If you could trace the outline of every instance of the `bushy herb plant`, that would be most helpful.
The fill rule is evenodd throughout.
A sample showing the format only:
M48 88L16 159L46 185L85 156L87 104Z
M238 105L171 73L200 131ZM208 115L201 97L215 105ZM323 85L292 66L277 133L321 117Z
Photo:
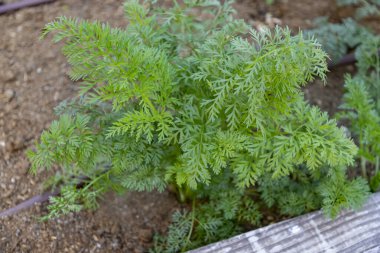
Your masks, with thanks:
M337 116L342 119L347 119L352 133L359 143L359 152L358 154L363 177L368 178L371 182L371 188L375 191L379 189L380 181L379 166L380 160L380 113L380 58L379 54L380 42L380 36L371 35L361 46L356 49L357 66L358 72L353 78L348 75L345 80L346 91L343 98L343 103L341 107L342 111Z
M337 62L341 57L349 51L354 50L356 61L357 72L354 77L347 75L345 79L345 85L346 91L343 97L342 111L336 116L340 119L344 119L349 125L351 133L358 143L359 149L357 157L359 161L362 176L370 181L371 189L374 191L378 190L380 185L379 163L380 151L380 117L379 119L380 108L380 37L368 28L360 24L360 19L375 15L379 16L380 1L364 1L338 0L338 5L353 5L357 7L355 17L343 19L342 23L333 24L329 23L327 18L319 19L317 23L318 27L311 31L318 39L329 54L333 61Z
M58 165L61 169L53 181L55 185L63 185L61 195L53 198L49 207L49 218L69 212L96 207L96 198L107 191L163 191L169 186L177 190L180 201L192 202L190 211L175 213L167 237L156 237L154 252L177 252L225 238L241 231L243 226L260 224L263 208L274 207L284 214L295 215L322 207L326 214L333 217L343 208L356 208L365 200L368 191L366 183L360 179L348 181L345 173L347 166L352 165L357 149L354 144L327 114L304 101L301 87L316 77L324 79L326 70L326 55L316 41L301 34L292 36L288 29L279 28L258 32L249 28L243 21L234 19L230 1L187 0L180 4L174 1L172 7L163 9L152 2L127 1L124 8L130 24L125 28L112 28L104 24L62 17L46 26L42 36L54 33L54 42L64 41L63 51L72 67L70 78L80 82L78 96L61 104L57 109L59 117L43 134L35 150L29 152L33 171Z

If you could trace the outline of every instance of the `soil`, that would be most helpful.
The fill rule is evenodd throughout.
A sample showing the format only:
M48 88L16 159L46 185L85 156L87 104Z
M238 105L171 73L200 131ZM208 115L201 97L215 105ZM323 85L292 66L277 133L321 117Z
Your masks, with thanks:
M46 5L25 9L9 14L0 16L0 30L2 34L0 41L0 189L0 210L8 208L36 194L41 193L43 180L47 178L47 173L34 176L28 173L29 163L25 156L25 150L32 147L43 129L47 127L54 118L53 109L59 102L75 94L75 84L67 78L68 64L60 52L60 45L53 45L49 40L39 41L40 28L56 17L63 15L110 22L114 26L125 26L126 22L123 16L122 1L98 0L87 1L65 0ZM119 197L109 194L101 201L100 208L95 211L86 211L46 222L40 222L36 219L46 213L45 208L36 207L0 221L0 252L143 252L149 247L154 232L164 232L173 211L178 205L174 196L166 192L161 194L130 193Z
M109 22L113 26L123 27L127 24L123 16L122 0L60 0L53 3L26 9L0 16L0 81L0 210L7 209L32 196L42 192L42 183L48 176L48 172L34 176L28 173L29 163L25 156L25 151L32 146L43 130L49 126L50 122L54 119L53 108L61 101L75 94L75 84L67 78L68 64L60 52L60 45L54 45L48 40L39 41L40 28L56 17L62 15ZM46 213L46 205L36 206L11 217L3 218L0 222L0 252L145 252L151 244L153 233L164 232L170 220L172 212L180 207L175 198L170 192L163 193L131 193L121 196L109 194L101 201L100 208L95 211L86 211L61 217L47 222L40 222L36 219ZM294 31L311 26L313 18L323 15L329 15L339 19L341 15L329 0L278 0L274 5L268 6L264 0L239 0L235 5L238 11L237 15L247 20L256 27L278 24L290 26ZM344 72L353 69L342 68L330 74L326 87L318 80L304 91L307 99L333 114L340 102ZM15 0L1 1L7 3Z

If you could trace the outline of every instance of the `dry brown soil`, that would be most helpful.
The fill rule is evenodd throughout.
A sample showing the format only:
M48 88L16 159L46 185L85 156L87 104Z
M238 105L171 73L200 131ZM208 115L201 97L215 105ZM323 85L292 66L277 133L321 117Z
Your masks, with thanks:
M109 22L113 26L123 27L127 24L123 17L122 0L58 0L54 3L26 9L0 16L0 194L0 211L42 192L41 184L49 176L45 173L34 176L28 173L29 163L25 156L25 150L32 147L40 134L54 118L53 109L60 101L75 94L75 84L67 78L68 65L65 59L60 53L60 45L53 45L49 40L39 41L39 33L44 24L62 15ZM13 216L0 220L0 252L134 252L145 252L150 245L153 233L166 230L172 211L180 208L173 194L166 192L162 194L154 193L130 193L123 196L108 195L102 200L99 210L72 214L46 222L40 222L35 219L46 213L46 206L37 206ZM238 15L248 20L253 26L268 25L281 21L282 25L288 25L296 31L300 28L310 27L313 18L323 15L340 16L339 11L331 4L332 0L279 0L272 6L267 6L264 1L254 0L241 0L236 3ZM306 96L312 103L319 104L322 108L333 112L339 103L342 90L342 69L330 75L328 84L324 89L319 81L306 90ZM278 20L270 19L269 13ZM15 0L8 0L2 2L12 2Z

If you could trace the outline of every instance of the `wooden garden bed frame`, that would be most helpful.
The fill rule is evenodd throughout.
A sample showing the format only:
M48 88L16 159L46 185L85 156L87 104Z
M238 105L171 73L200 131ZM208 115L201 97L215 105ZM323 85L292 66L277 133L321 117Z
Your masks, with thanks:
M189 252L190 253L251 253L255 252L259 253L286 252L302 253L327 252L368 252L373 253L380 252L380 192L372 195L362 209L356 211L349 211L343 212L340 216L333 220L328 219L324 217L321 211L311 213L242 234Z

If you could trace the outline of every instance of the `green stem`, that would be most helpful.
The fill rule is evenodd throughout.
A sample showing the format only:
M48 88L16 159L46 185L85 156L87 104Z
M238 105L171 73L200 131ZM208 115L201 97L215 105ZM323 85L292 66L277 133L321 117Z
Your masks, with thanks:
M363 156L361 159L361 164L362 176L366 179L367 179L367 175L366 164L366 160Z
M186 241L181 251L181 252L185 252L188 244L190 243L192 233L194 228L195 218L195 200L194 198L192 202L191 221L191 226L189 232L187 236Z
M94 179L83 188L82 191L85 191L89 189L89 188L103 177L109 173L107 172L103 174L101 174L97 177Z
M375 171L375 175L378 173L379 169L379 156L376 156Z
M178 192L179 196L178 196L181 203L185 203L188 200L194 199L194 195L190 188L186 185L184 186L182 186L178 187Z
M361 166L361 170L362 176L363 178L367 179L366 162L366 160L363 155L360 156ZM359 137L359 144L360 142L359 148L360 152L366 153L364 151L365 149L365 145L363 143L363 134L364 133L360 132Z
M182 187L178 187L178 190L180 203L184 203L186 200L186 193L185 193L183 188Z
M142 99L144 102L145 103L148 105L151 110L153 115L155 116L158 115L158 112L153 104L150 99L144 96L143 95Z

